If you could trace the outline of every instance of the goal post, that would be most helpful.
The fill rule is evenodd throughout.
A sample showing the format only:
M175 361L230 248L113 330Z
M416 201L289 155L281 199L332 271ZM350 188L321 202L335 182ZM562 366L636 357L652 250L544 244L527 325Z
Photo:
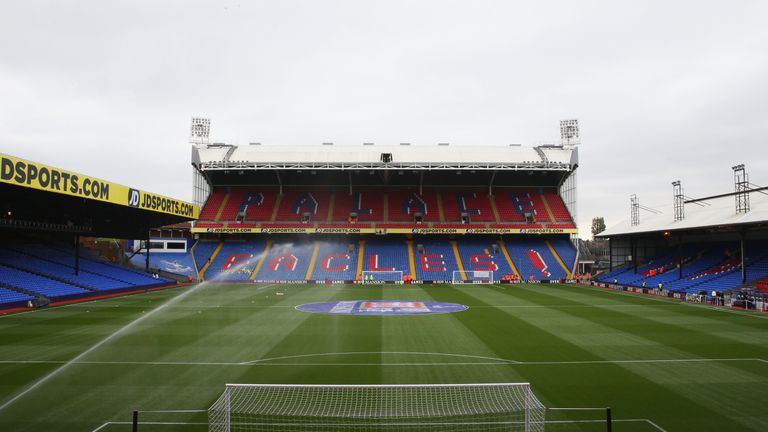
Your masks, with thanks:
M362 271L362 282L371 284L392 283L402 283L403 279L403 271Z
M471 431L544 432L546 408L536 397L528 383L494 383L490 384L379 385L291 385L269 384L227 384L223 393L208 411L209 432L263 432L312 431L446 431L450 432Z
M463 271L464 275L462 275L462 271L454 270L452 273L452 283L456 284L465 283L494 283L494 272L489 270L483 271Z

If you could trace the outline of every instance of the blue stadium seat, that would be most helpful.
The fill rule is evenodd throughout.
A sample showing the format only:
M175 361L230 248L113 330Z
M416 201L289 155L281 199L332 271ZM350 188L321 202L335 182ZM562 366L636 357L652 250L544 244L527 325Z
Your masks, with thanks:
M275 242L270 249L255 279L261 281L303 281L305 279L313 248L313 244L305 240L293 239L296 241L279 243Z
M350 280L355 280L358 252L358 244L357 240L349 241L340 240L335 242L331 241L320 241L317 258L312 275L312 279L317 280L329 280L333 281ZM349 244L352 244L352 252L349 251Z
M441 281L452 281L453 270L458 270L458 267L452 246L447 239L424 237L414 241L414 248L416 275L418 280ZM417 252L417 244L422 244L424 247L424 254Z
M79 259L79 274L75 274L75 259L74 252L45 245L35 244L14 244L0 249L0 264L5 264L31 274L36 274L68 284L100 291L106 291L145 286L151 286L171 282L162 278L156 279L147 274L123 267L99 261L89 258L87 253Z
M556 280L565 279L567 275L550 251L543 238L528 238L524 237L516 238L515 237L506 239L506 246L511 258L517 267L522 279L527 282L532 275L534 280Z
M0 308L7 307L12 304L21 303L34 299L35 297L26 294L11 290L6 288L0 287ZM2 273L2 269L0 269L0 276Z
M365 271L401 271L403 275L409 274L410 270L408 259L407 245L405 239L391 238L378 238L370 239L365 243L363 269Z
M568 240L563 238L556 238L548 240L553 247L563 262L569 270L573 270L577 257L575 248L572 243Z
M742 285L739 249L734 242L712 242L708 243L686 244L678 252L677 248L660 252L643 265L639 265L636 274L632 265L598 276L599 281L612 283L616 279L620 284L632 286L642 286L644 281L648 287L657 287L660 282L665 289L673 291L693 293L729 290ZM765 241L748 242L746 249L747 253L745 262L748 282L768 276L768 246ZM682 278L678 264L683 259ZM654 276L647 272L652 269L658 270ZM663 272L659 271L663 267Z
M82 288L16 269L2 265L0 265L0 280L5 284L39 294L53 300L71 296L91 294L93 292Z
M263 238L257 238L253 240L243 241L233 241L225 242L219 252L213 260L206 271L205 276L205 280L230 281L247 281L255 268L261 255L263 252L266 240Z
M501 250L498 242L493 239L477 238L463 238L458 243L460 253L464 269L467 271L477 271L490 270L494 272L494 279L499 280L505 276L515 274L509 265ZM499 249L495 251L493 245L496 244Z
M213 254L215 250L219 245L219 241L203 240L199 240L194 248L194 258L196 263L199 270L202 270L208 260Z

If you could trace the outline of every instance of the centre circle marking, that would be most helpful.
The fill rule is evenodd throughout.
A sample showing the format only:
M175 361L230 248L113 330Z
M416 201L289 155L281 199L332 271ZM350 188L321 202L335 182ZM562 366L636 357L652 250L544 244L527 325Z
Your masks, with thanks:
M406 300L353 300L351 301L338 301L303 304L295 307L297 310L310 313L330 314L341 315L418 315L452 313L468 310L468 306L462 304L430 301Z

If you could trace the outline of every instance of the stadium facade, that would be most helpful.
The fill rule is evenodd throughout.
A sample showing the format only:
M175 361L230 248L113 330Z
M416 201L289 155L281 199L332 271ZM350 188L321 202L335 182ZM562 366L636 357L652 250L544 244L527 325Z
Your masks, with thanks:
M360 143L354 146L320 142L316 145L234 144L208 142L209 121L195 118L192 129L193 201L202 207L199 219L191 230L197 238L192 260L200 279L252 281L398 281L431 282L489 280L570 280L576 267L577 251L571 238L576 236L578 145L578 124L574 121L562 122L563 140L558 144L525 147L520 145L505 146L436 144L430 145Z

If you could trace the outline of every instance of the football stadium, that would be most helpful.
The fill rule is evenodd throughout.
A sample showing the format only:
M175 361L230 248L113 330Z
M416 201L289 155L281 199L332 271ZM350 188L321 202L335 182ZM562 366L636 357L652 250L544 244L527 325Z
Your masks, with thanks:
M210 119L193 118L190 133L193 203L7 155L1 155L0 337L0 431L623 431L630 432L768 430L768 189L750 182L745 165L733 166L734 182L709 196L687 197L679 180L673 184L672 212L661 212L632 197L629 219L598 234L608 245L608 269L589 269L576 224L580 138L578 120L560 122L561 142L543 145L473 146L360 143L281 146L257 143L234 145L210 140Z

